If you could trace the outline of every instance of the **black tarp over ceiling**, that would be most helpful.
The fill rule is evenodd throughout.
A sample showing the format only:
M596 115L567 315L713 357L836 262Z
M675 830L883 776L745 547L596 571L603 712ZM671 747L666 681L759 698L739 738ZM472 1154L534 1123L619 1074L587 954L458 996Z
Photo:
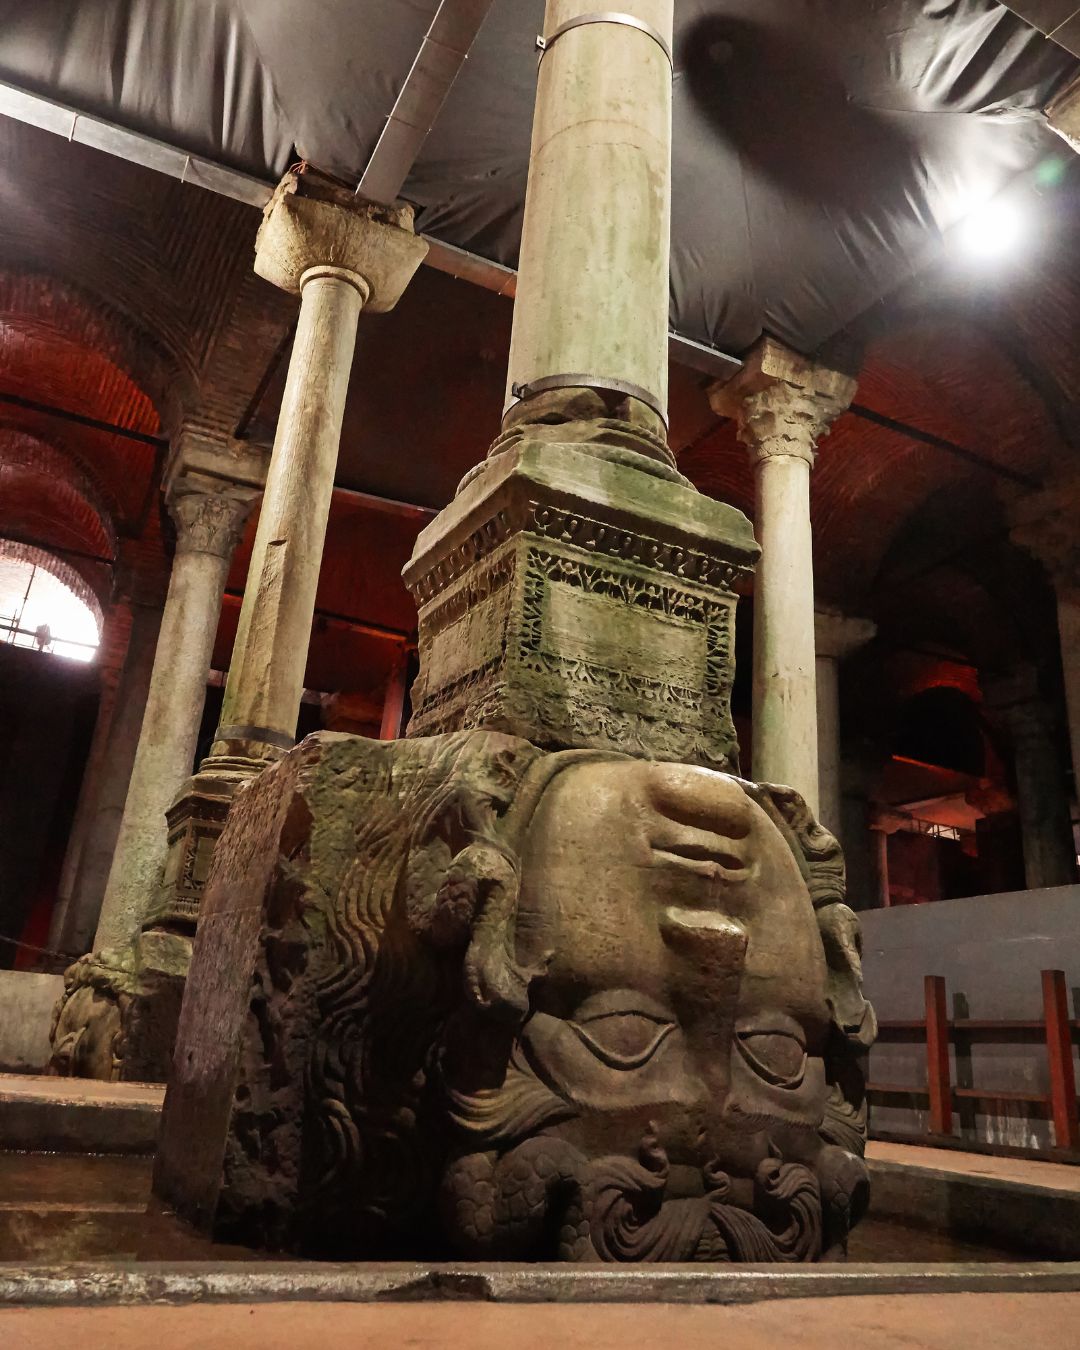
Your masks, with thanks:
M1039 109L1076 68L1075 60L994 0L676 0L672 289L672 328L689 337L731 351L745 350L764 329L804 352L815 349L920 264L959 215L1062 146L1044 126ZM0 0L0 79L271 181L298 155L345 178L358 179L431 19L435 0ZM404 189L422 209L420 228L440 239L513 267L517 257L543 0L497 0Z

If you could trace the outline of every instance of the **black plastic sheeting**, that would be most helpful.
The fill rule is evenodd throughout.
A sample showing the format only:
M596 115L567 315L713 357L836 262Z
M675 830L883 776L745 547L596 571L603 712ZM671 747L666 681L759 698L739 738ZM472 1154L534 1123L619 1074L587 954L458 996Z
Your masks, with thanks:
M744 351L764 329L802 351L812 351L932 256L942 231L972 206L1063 147L1045 126L1039 109L1078 68L1075 60L994 0L676 0L672 289L671 327L689 337L731 351ZM299 156L350 180L358 179L438 4L431 0L0 0L0 78L272 182ZM405 188L426 233L504 264L516 265L544 0L497 0Z

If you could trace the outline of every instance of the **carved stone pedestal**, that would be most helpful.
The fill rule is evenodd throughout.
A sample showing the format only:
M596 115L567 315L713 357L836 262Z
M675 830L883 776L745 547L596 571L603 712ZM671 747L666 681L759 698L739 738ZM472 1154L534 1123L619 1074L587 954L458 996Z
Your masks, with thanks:
M413 688L410 736L481 727L524 737L545 748L591 747L730 770L738 761L730 710L736 581L751 570L759 552L745 515L682 484L596 454L594 448L527 438L487 461L446 510L422 533L403 576L418 601L421 672Z

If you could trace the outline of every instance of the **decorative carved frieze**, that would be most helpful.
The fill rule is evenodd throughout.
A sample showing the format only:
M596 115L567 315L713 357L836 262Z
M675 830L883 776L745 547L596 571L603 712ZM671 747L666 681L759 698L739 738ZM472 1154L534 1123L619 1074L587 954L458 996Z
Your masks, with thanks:
M469 484L454 506L424 532L405 576L420 605L421 673L413 689L412 736L478 728L506 731L547 747L594 747L715 767L734 767L738 753L729 709L733 667L735 585L758 554L745 518L679 484L660 482L626 466L600 466L570 446L525 445L508 468L498 465Z

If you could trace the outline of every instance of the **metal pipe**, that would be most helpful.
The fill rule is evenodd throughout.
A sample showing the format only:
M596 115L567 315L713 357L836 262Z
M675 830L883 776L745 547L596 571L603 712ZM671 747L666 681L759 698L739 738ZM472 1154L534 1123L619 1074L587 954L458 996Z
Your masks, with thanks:
M360 620L341 613L316 607L314 611L314 617L336 625L347 627L362 635L410 646L415 645L415 636L404 631ZM224 592L225 599L232 601L242 601L244 593L242 589L229 586Z
M857 403L851 403L849 410L855 416L915 441L943 451L977 467L1024 486L1036 489L1042 486L1041 481L988 459L977 453L948 440L884 415Z
M262 209L272 196L273 186L249 175L203 159L172 146L0 81L0 113L110 154L204 188L234 200ZM425 265L500 294L513 296L517 284L515 271L445 242L424 236L430 246ZM672 332L669 337L672 360L703 373L729 378L743 363L728 353Z
M43 403L10 393L0 393L0 403L16 407L133 441L160 449L167 446L167 438L139 431L52 405Z

